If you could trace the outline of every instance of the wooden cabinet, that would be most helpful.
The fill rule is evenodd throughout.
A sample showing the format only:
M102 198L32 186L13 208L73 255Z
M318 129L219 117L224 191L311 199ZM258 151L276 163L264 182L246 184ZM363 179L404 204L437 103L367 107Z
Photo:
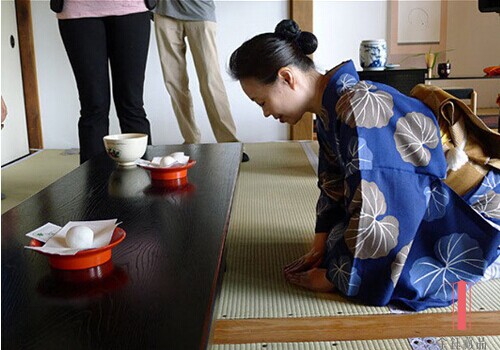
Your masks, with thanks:
M369 80L389 85L397 89L408 96L412 88L416 85L425 82L426 69L392 69L388 70L376 71L365 70L357 72L361 80Z

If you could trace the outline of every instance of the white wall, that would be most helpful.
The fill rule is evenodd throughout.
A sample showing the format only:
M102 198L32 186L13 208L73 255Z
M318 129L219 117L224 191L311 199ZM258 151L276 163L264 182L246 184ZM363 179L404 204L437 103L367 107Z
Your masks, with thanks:
M463 1L451 0L448 4L447 49L453 49L446 54L452 65L452 76L484 76L483 68L500 65L500 15L496 13L481 13L478 9L478 2L474 0ZM441 87L467 87L474 88L478 94L478 107L483 108L497 107L495 102L500 90L500 79L457 80L438 81L434 82Z
M496 13L481 13L478 8L478 1L474 0L462 1L454 0L450 0L448 4L447 48L454 50L447 53L447 57L452 64L452 71L459 76L484 76L483 69L488 66L500 65L500 15Z
M79 104L75 80L65 51L59 33L55 14L50 11L48 1L32 1L32 8L35 48L40 98L43 137L45 148L78 148L77 124L79 113ZM261 32L272 31L278 21L288 16L288 1L217 1L218 43L219 57L224 79L237 129L238 136L242 142L260 142L274 140L286 140L288 136L288 128L272 119L263 117L260 108L243 94L238 82L233 81L226 72L227 62L232 52L244 41ZM145 82L145 108L152 126L153 144L176 144L183 143L171 105L169 96L164 86L154 33L152 30ZM190 87L194 100L195 112L202 134L202 142L215 142L199 91L195 70L190 54L188 54L189 65ZM110 116L110 133L119 133L119 127L113 105Z
M232 81L226 72L227 61L231 53L244 41L259 33L273 31L276 24L282 19L288 17L288 1L234 1L223 0L216 2L218 23L218 44L220 63L239 137L242 142L259 142L275 140L286 140L288 136L288 127L270 119L263 118L260 108L246 98L237 82ZM79 109L76 87L71 69L59 35L55 15L50 11L48 1L32 0L32 8L44 143L46 148L65 148L78 147L77 124ZM319 40L319 46L313 58L322 72L347 59L352 59L359 69L359 44L362 40L384 38L389 42L389 0L348 1L344 0L314 0L314 31ZM484 66L500 64L500 15L479 13L476 0L459 1L450 0L448 6L448 48L456 49L448 54L453 66L453 75L480 75ZM152 125L153 144L174 144L183 142L172 110L170 100L163 84L154 34L152 31L145 83L145 108ZM202 142L215 142L203 105L192 60L188 54L189 64L190 88L194 98L195 113L202 132ZM495 103L485 96L494 94L497 90L495 86L479 96L480 107ZM112 106L111 118L111 133L119 132L116 115Z
M352 59L358 69L361 69L359 62L359 45L362 40L377 39L384 39L388 40L389 34L387 25L389 9L387 0L344 1L338 0L314 0L313 10L314 20L313 19L314 32L317 37L319 42L318 49L314 55L314 60L318 68L322 71L330 69L345 60Z

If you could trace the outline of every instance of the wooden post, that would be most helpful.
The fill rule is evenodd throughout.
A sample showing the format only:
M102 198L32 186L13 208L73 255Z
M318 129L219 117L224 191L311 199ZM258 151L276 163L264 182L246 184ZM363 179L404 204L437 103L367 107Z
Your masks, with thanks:
M15 0L18 31L23 86L28 135L29 149L39 149L43 148L43 143L40 110L38 88L36 66L36 61L33 36L33 32L31 10L31 0Z
M313 32L313 0L290 0L290 18L297 22L302 30L306 31ZM312 113L307 112L297 124L290 127L290 140L313 140L313 117Z

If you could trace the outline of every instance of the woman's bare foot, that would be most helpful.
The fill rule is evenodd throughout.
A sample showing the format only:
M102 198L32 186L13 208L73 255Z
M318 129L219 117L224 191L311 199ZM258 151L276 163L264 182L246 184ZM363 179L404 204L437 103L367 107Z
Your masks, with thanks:
M286 273L285 276L288 282L316 292L330 292L335 290L334 286L326 277L326 269L314 268L303 272L291 273Z

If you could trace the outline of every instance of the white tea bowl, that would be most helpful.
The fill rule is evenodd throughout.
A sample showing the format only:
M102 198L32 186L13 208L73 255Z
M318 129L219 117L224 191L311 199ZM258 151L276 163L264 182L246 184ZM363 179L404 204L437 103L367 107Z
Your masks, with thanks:
M135 133L127 133L123 134L108 135L103 138L106 151L109 156L121 166L127 167L128 166L134 166L136 160L140 158L145 154L147 146L148 136L147 134Z

